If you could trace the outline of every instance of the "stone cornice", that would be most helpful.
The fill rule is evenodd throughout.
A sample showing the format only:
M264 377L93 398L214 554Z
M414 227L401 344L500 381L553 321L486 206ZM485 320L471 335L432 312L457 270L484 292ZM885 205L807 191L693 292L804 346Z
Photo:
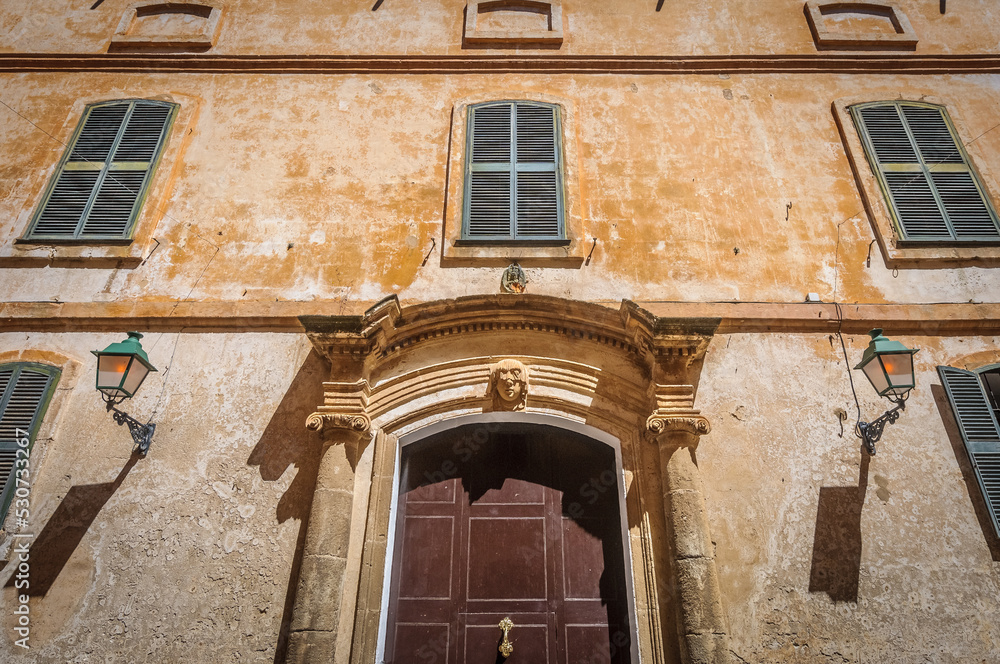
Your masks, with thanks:
M650 74L787 73L871 73L925 74L1000 73L1000 54L930 55L870 53L850 54L674 56L540 55L251 55L119 53L101 54L66 54L0 53L0 72L122 72L233 73L307 73L330 74L380 73L414 74L537 73L605 74L610 73Z
M243 331L301 333L304 329L304 317L333 321L339 318L330 312L343 312L344 334L352 324L360 331L362 315L372 302L321 301L283 301L261 302L0 302L0 331L77 332L104 332L131 329L159 332L230 332ZM719 319L716 334L741 333L834 333L840 326L836 305L829 303L734 302L640 302L635 305L663 321L674 319ZM1000 334L1000 303L876 304L841 304L842 331L847 334L864 334L874 327L881 327L891 334L948 336ZM603 305L610 318L618 318L619 302Z
M632 338L625 334L621 319L613 309L596 304L538 295L518 295L499 294L464 297L418 304L403 310L394 296L384 299L356 319L315 317L302 317L302 323L314 345L320 353L329 358L348 353L380 359L430 340L453 335L521 331L566 336L609 346L635 356L642 355L645 349L635 345Z
M630 300L623 300L619 313L627 334L634 344L648 353L652 359L659 361L667 359L681 359L687 362L703 356L712 337L719 327L721 319L709 317L694 317L676 318L660 317Z
M634 302L624 300L617 311L597 304L534 294L496 294L464 297L418 304L402 309L395 295L382 300L360 317L302 317L301 321L315 348L332 362L349 356L356 360L379 362L396 353L448 336L467 336L485 333L505 335L516 332L556 336L605 346L610 350L649 366L666 361L674 372L685 369L694 360L703 356L713 333L719 323L718 319L662 319L647 312Z

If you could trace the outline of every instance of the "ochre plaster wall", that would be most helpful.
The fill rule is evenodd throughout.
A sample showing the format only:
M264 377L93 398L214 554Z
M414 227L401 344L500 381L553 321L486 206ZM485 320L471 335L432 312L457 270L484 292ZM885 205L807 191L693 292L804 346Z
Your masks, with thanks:
M57 353L74 363L75 381L63 382L32 459L33 564L48 592L32 598L32 652L10 661L272 661L283 652L321 440L302 425L320 402L329 368L298 329L297 315L357 315L388 294L405 305L498 292L502 266L442 263L447 198L454 108L462 99L543 95L571 102L581 225L591 259L575 268L524 262L529 292L618 307L623 298L638 301L656 315L726 317L705 358L695 404L713 424L697 450L733 655L747 662L989 661L1000 648L1000 550L969 495L970 468L934 366L997 363L997 261L896 271L883 262L830 106L836 99L935 99L944 102L994 202L1000 201L1000 80L995 63L1000 6L992 0L900 2L920 40L913 56L939 73L900 73L908 53L883 53L887 68L836 72L841 53L817 52L799 0L698 2L563 1L565 39L560 49L462 49L463 0L226 1L218 43L204 56L400 56L397 72L414 65L411 56L483 58L497 66L508 56L679 56L738 56L737 72L642 74L635 58L590 74L560 72L548 64L533 72L303 73L277 69L196 73L190 63L168 73L149 70L156 57L98 72L128 0L75 4L27 0L0 4L0 209L0 353ZM120 98L172 99L182 107L130 248L86 249L17 244L87 103ZM846 335L847 362L836 334L812 333L844 312L853 333L882 317L926 334L893 337L920 349L918 388L869 461L851 432L856 413L847 376L868 338ZM130 461L128 432L114 424L93 388L91 351L119 340L126 325L150 331L143 344L159 370L125 410L159 425L148 458ZM0 592L0 652L11 652L12 588ZM873 419L885 409L855 371L862 418ZM63 72L45 58L17 60L24 54L71 54L90 71ZM799 73L764 73L773 54L802 57ZM808 293L857 307L800 304ZM677 607L666 608L662 628L676 631ZM677 658L677 634L666 635L667 662ZM523 337L511 335L504 352L523 353ZM10 556L10 538L0 541L0 560ZM968 62L935 56L975 55Z
M883 76L864 80L848 75L577 76L563 75L426 76L114 75L24 74L3 77L8 103L27 119L14 116L0 128L0 160L6 194L0 201L0 231L7 256L62 257L68 250L12 244L25 230L44 188L88 101L131 97L161 97L180 101L183 109L139 223L151 236L141 250L146 262L134 270L86 269L2 270L0 300L170 301L182 298L231 301L322 300L369 303L396 292L403 303L498 291L501 268L441 266L446 181L461 174L447 171L451 106L472 94L514 98L523 91L546 92L574 101L577 151L583 238L596 238L591 263L567 270L527 265L528 291L591 301L720 300L801 302L808 291L841 302L962 302L987 300L993 271L976 267L887 270L876 244L865 266L873 234L829 104L845 96L918 99L930 94L944 100L988 189L1000 195L1000 135L993 121L1000 96L998 76Z

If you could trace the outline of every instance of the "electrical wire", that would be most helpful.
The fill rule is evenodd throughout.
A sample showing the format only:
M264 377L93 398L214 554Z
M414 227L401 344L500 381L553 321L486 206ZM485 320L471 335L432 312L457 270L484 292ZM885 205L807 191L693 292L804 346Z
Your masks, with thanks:
M839 274L839 249L841 241L840 232L843 224L862 213L859 212L851 217L849 217L837 225L837 241L835 247L834 276L834 305L838 323L837 333L842 349L845 365L856 407L857 417L854 429L855 435L858 435L861 418L860 404L857 396L850 365L842 332L843 322L843 314L838 298Z
M840 304L835 302L835 307L838 313L838 320L840 324L837 331L837 334L840 341L845 362L845 366L849 380L857 413L855 429L856 436L861 419L860 403L856 391L850 366L845 344L841 330L843 319L840 310Z

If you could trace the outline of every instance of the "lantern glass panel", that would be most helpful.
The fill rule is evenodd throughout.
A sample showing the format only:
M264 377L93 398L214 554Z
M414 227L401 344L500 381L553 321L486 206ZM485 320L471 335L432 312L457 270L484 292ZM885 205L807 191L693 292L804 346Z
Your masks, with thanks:
M891 385L895 388L909 389L913 387L913 361L912 354L908 353L895 353L891 354L884 354L880 357Z
M865 374L879 395L883 395L889 387L889 384L881 364L876 356L862 368Z
M118 392L124 378L130 362L132 360L131 356L111 355L100 355L98 361L98 370L97 385L98 389L105 391L111 396L119 396Z
M149 372L149 369L138 360L133 362L122 386L122 390L127 393L129 397L133 396L137 391Z

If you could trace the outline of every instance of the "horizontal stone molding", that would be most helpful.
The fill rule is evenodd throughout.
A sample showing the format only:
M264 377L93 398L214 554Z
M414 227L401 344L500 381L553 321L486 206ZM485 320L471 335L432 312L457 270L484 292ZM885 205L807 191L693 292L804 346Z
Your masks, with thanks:
M885 329L887 334L939 336L994 335L1000 333L1000 303L877 304L843 304L839 313L834 303L739 302L638 302L640 306L659 317L675 319L698 318L718 318L717 334L742 333L827 333L864 334L876 327ZM197 333L239 331L302 333L304 329L300 316L325 316L331 310L343 311L345 304L339 300L305 302L287 301L253 302L0 302L0 331L91 332L119 332L126 329L140 329L144 331ZM360 316L373 302L360 301L347 304L347 312ZM611 314L618 314L612 307L606 307Z
M933 75L947 73L1000 73L1000 54L939 55L881 54L839 54L743 56L576 56L474 55L452 56L390 55L368 56L334 55L234 55L166 54L0 53L0 72L91 71L119 72L264 73L389 73L412 74L461 73L541 73L594 74L617 73L648 74L797 73L889 73Z

